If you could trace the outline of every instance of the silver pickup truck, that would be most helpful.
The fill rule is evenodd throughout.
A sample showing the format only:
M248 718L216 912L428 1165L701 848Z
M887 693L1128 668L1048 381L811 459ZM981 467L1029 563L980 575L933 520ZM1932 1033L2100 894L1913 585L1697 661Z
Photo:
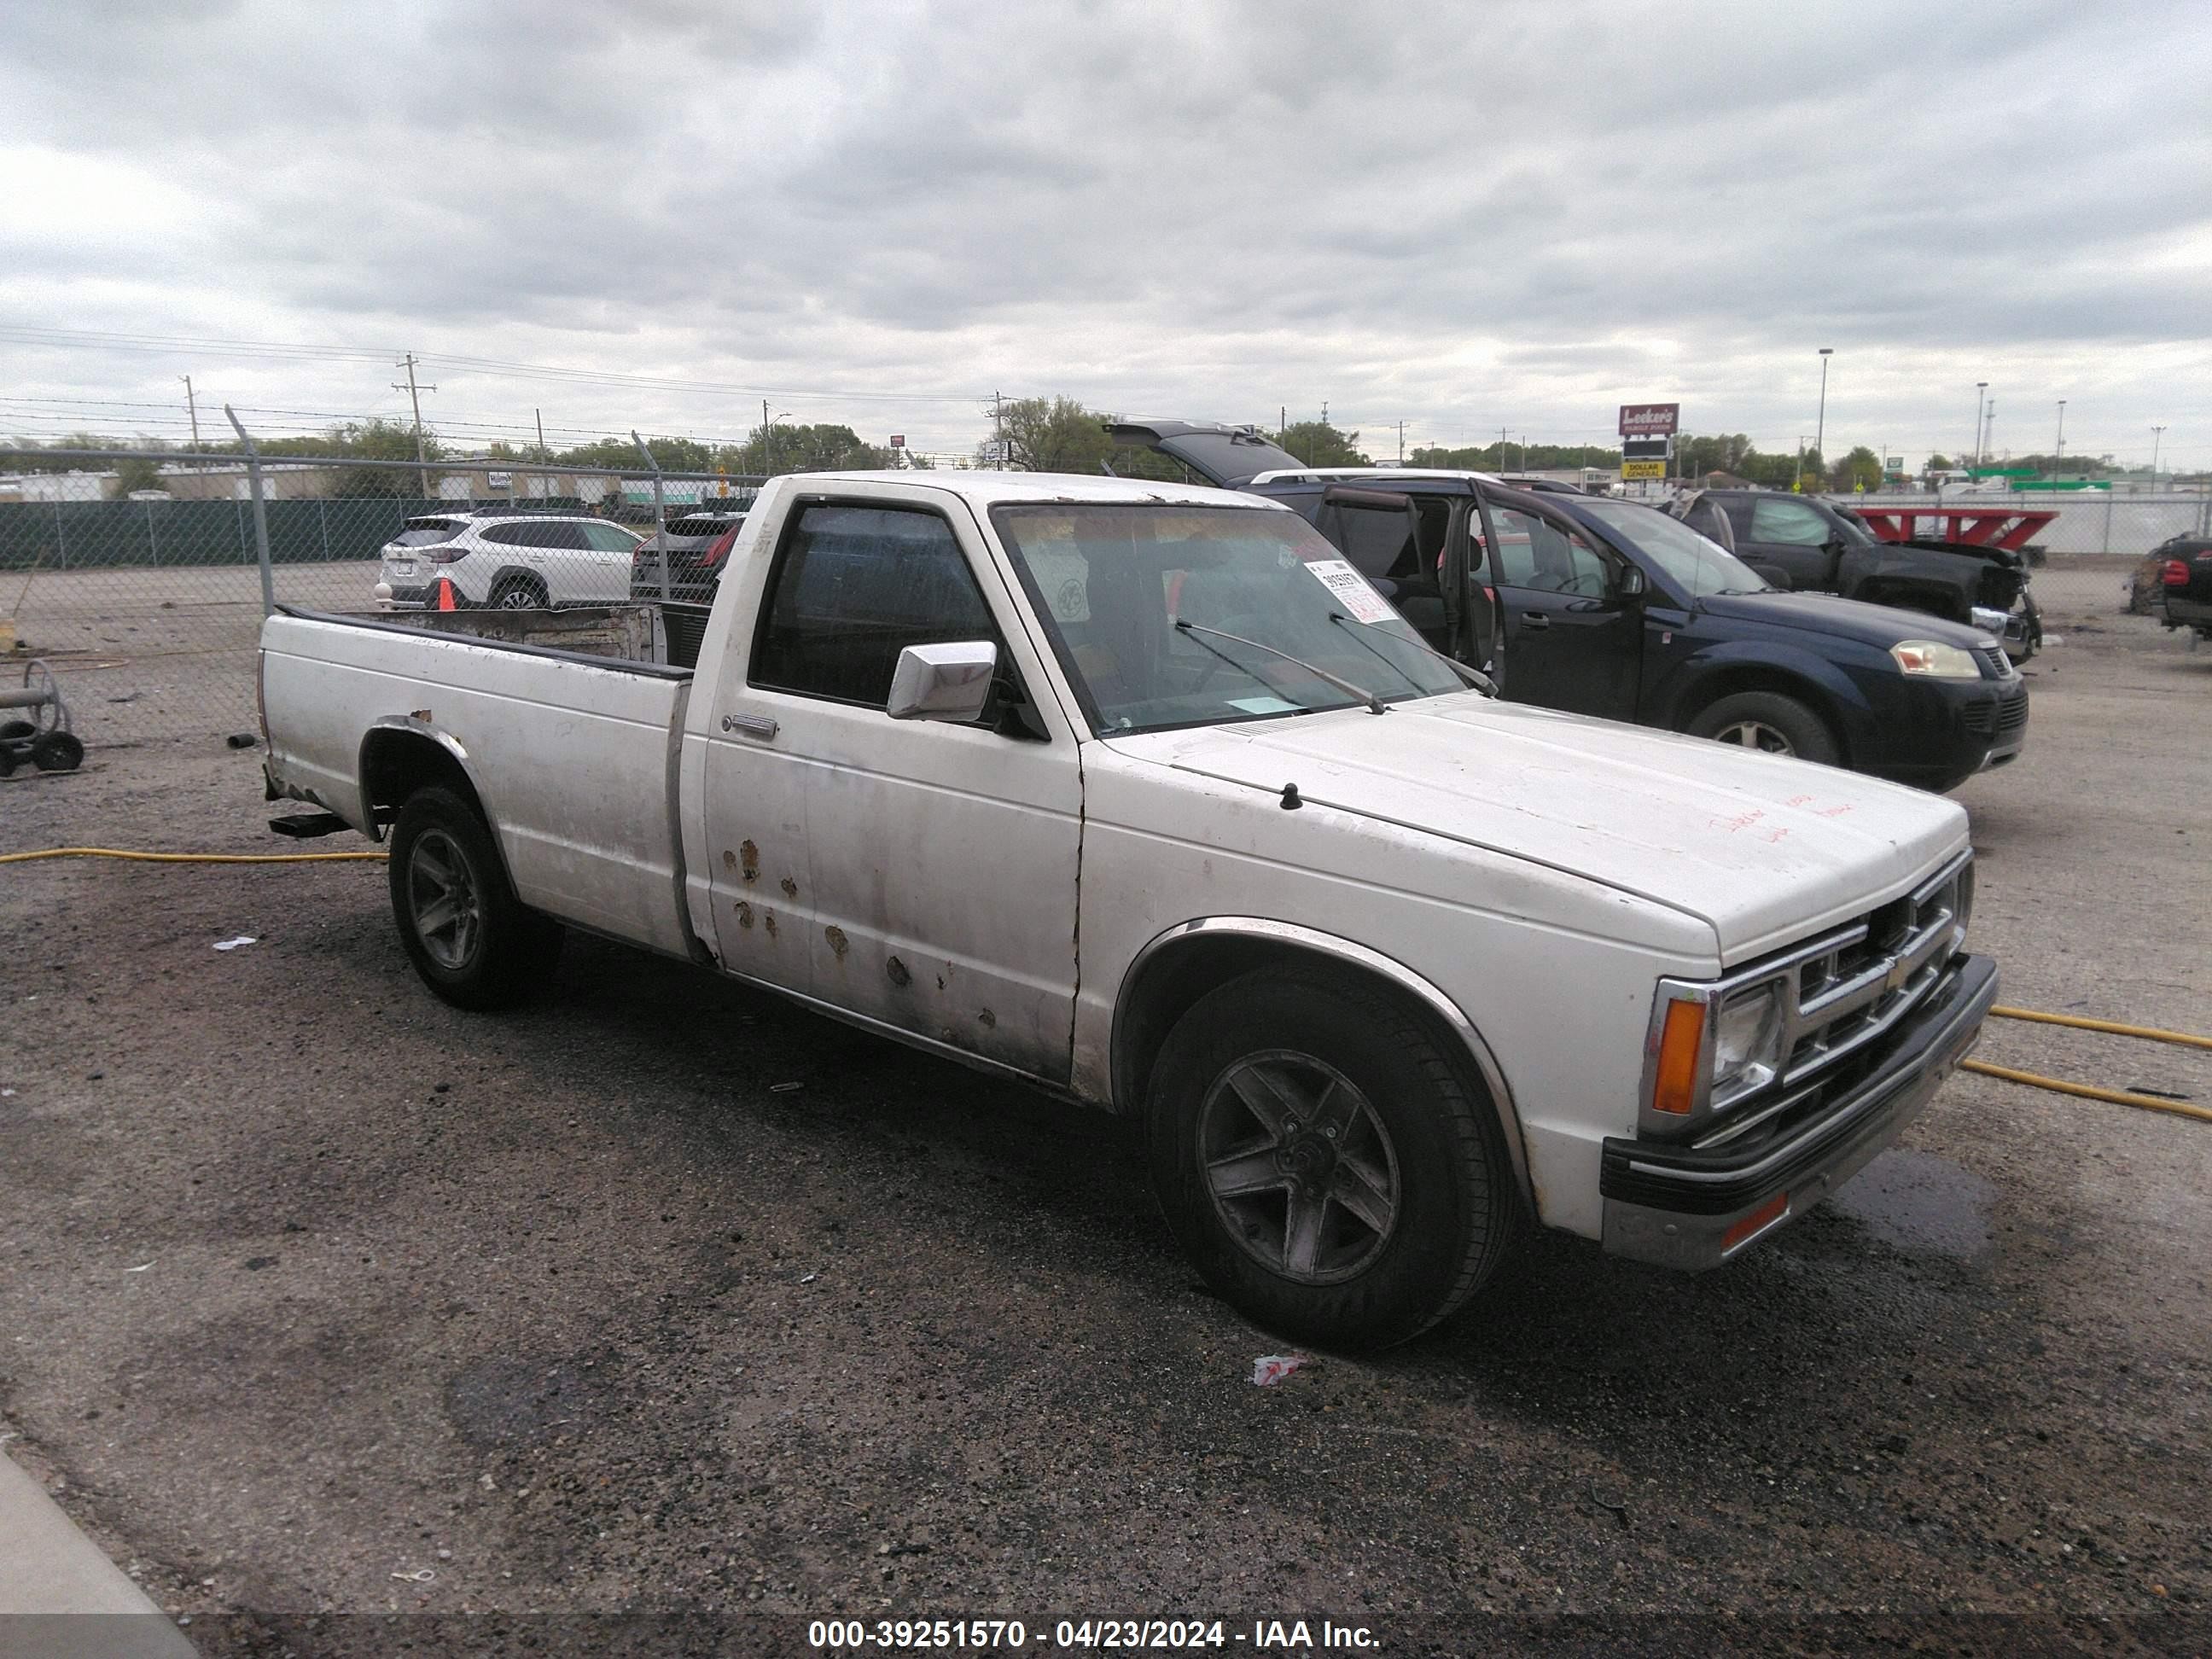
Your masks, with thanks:
M1965 813L1940 799L1825 767L1492 700L1434 652L1301 517L1268 501L1208 489L1049 476L884 473L784 477L763 492L708 607L363 617L282 611L261 639L268 789L387 845L399 936L428 988L465 1008L508 1002L552 975L564 928L579 927L769 988L831 1018L1146 1122L1157 1194L1207 1280L1259 1323L1294 1339L1350 1348L1401 1340L1451 1313L1498 1270L1526 1224L1567 1230L1626 1257L1694 1268L1723 1261L1808 1208L1898 1135L1975 1039L1996 986L1993 964L1963 951L1973 878Z

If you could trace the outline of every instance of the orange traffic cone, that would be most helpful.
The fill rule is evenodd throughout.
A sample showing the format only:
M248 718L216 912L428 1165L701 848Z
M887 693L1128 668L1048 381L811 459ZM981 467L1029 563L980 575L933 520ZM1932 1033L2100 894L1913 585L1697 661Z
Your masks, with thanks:
M455 587L449 577L442 576L438 579L437 594L434 609L442 612L454 611L459 609Z

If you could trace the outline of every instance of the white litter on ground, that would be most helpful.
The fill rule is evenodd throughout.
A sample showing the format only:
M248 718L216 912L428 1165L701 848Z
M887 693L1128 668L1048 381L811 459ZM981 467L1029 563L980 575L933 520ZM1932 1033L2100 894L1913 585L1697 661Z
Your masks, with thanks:
M1259 1356L1255 1359L1251 1382L1256 1386L1266 1387L1273 1386L1299 1369L1311 1363L1311 1357L1301 1354Z
M258 942L256 937L241 935L224 941L215 943L211 948L219 951L230 951Z

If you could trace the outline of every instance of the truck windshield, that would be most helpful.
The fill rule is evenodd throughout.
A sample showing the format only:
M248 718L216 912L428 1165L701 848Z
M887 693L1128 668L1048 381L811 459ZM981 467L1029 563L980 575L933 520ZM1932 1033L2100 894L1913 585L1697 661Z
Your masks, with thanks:
M1291 715L1367 703L1346 687L1358 687L1385 703L1461 690L1456 676L1420 645L1416 633L1334 549L1297 514L1260 507L1106 503L1059 503L997 507L993 519L1096 730L1108 735Z
M1770 584L1729 551L1671 516L1632 502L1595 498L1577 504L1581 511L1600 520L1622 541L1646 556L1692 597L1769 591Z

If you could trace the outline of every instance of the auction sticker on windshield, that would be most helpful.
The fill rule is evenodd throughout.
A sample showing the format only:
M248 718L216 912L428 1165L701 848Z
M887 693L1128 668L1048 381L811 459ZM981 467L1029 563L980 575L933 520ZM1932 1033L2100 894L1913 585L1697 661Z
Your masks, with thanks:
M1334 559L1307 562L1304 568L1335 595L1356 620L1367 623L1383 623L1395 616L1389 605L1347 561Z

